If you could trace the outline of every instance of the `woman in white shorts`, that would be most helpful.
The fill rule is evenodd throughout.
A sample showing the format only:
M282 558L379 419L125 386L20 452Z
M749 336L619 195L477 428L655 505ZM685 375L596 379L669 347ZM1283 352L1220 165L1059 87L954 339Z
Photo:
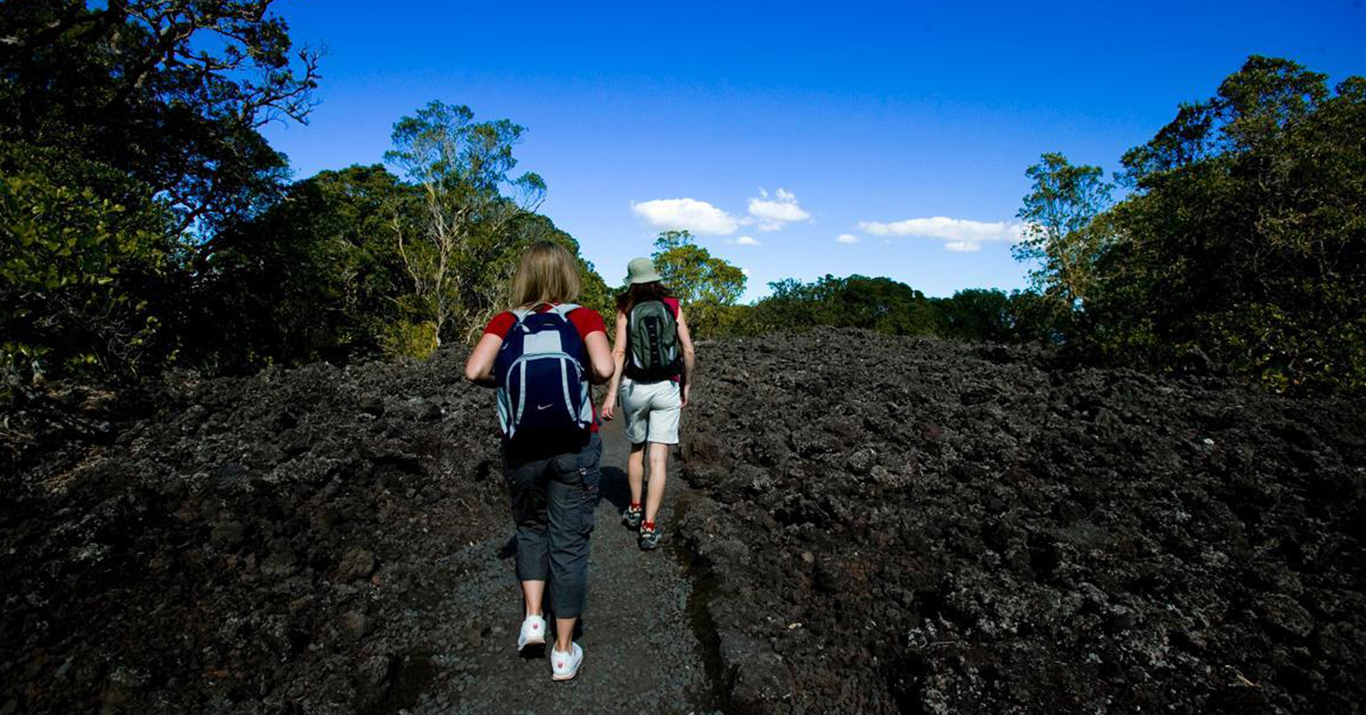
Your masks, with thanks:
M664 491L669 447L678 443L680 412L687 404L695 357L686 319L677 299L672 297L648 258L635 258L628 265L627 290L617 297L617 314L614 350L615 371L600 415L606 420L614 418L619 399L626 421L626 433L631 445L627 472L632 502L623 513L623 523L639 531L638 544L644 551L658 547L662 534L656 520ZM650 478L644 506L642 502L646 448L650 460Z

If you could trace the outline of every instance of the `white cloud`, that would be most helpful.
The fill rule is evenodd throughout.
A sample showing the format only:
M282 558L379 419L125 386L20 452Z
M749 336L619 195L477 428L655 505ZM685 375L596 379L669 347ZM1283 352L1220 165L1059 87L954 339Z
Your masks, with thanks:
M1016 222L984 222L939 216L935 217L910 219L892 223L870 222L859 222L859 228L871 234L881 236L914 236L942 240L947 250L958 252L968 252L979 251L983 242L1017 242L1021 237L1023 224Z
M780 187L770 199L768 192L761 188L759 197L750 199L748 205L749 214L759 220L759 230L769 231L778 230L786 223L806 220L810 218L810 214L801 208L794 194Z
M848 233L840 235L836 238L837 242L845 244L855 244L859 242L858 237L852 234L846 234Z
M632 210L653 226L666 229L684 229L700 235L727 235L734 232L738 226L738 220L726 212L704 201L700 201L689 198L659 199L631 204Z
M748 246L758 246L762 244L752 237L747 235L742 235L735 240L736 244Z
M742 274L747 278L751 276L751 272L749 268L743 267L739 270L741 270Z

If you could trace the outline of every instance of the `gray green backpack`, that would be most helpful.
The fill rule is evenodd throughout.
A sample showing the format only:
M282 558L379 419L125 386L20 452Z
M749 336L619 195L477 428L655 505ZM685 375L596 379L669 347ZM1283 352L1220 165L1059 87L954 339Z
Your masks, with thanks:
M662 302L655 299L639 303L633 306L628 316L628 359L625 372L628 377L640 381L660 381L680 375L682 362L678 339L676 315Z

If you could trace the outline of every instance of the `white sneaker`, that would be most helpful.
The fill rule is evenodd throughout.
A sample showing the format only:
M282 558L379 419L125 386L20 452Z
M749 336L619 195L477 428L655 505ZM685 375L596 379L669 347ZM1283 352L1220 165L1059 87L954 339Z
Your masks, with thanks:
M528 646L545 644L545 619L539 615L528 615L522 623L517 643L519 653Z
M571 652L564 653L552 648L551 654L552 674L552 681L566 681L575 677L583 659L583 649L576 643L572 643Z

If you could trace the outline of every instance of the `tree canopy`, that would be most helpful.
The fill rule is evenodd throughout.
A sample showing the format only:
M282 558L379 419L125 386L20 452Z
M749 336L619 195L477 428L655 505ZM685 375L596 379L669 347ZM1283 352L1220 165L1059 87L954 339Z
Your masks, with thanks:
M478 120L470 107L434 101L395 121L387 165L353 166L289 182L286 161L259 133L269 120L306 122L320 75L318 51L296 48L268 0L75 2L71 0L9 0L0 16L0 368L13 380L55 375L133 377L181 364L216 373L250 371L270 364L428 354L442 343L475 339L490 316L506 307L508 279L524 248L537 240L559 241L579 257L585 305L611 315L609 288L581 256L578 241L537 212L548 188L538 174L520 171L515 150L527 130L509 119ZM967 290L936 299L891 278L856 275L771 282L771 295L745 306L746 272L700 246L687 231L664 231L654 240L654 264L683 303L698 337L837 326L969 340L1046 342L1104 361L1160 369L1223 365L1277 390L1362 389L1366 378L1366 78L1351 77L1330 88L1326 77L1289 60L1252 56L1207 99L1181 105L1151 140L1123 154L1117 175L1047 152L1025 172L1032 184L1018 213L1022 234L1013 254L1030 267L1031 291Z
M1025 173L1033 182L1031 193L1024 197L1024 205L1016 216L1023 220L1022 239L1011 248L1016 260L1036 262L1036 267L1029 273L1033 286L1068 305L1085 298L1094 279L1094 263L1108 239L1105 228L1094 220L1109 204L1112 186L1104 180L1104 170L1094 166L1074 166L1058 152L1042 155L1040 163L1030 167Z
M1351 77L1329 90L1325 77L1289 60L1254 56L1220 85L1214 98L1180 107L1174 119L1149 142L1124 154L1120 179L1132 189L1128 197L1072 233L1051 238L1062 252L1073 235L1095 231L1108 241L1095 245L1081 317L1085 332L1080 338L1108 359L1159 366L1212 361L1255 376L1274 389L1358 388L1366 384L1366 133L1366 78ZM1068 291L1064 273L1047 276L1048 287Z
M12 374L129 377L178 363L219 373L252 370L265 365L386 355L424 355L442 340L469 338L506 299L506 281L521 250L535 239L558 240L578 255L578 243L536 212L546 187L535 173L514 174L514 148L526 129L509 120L477 121L468 106L432 102L394 124L394 148L385 157L401 176L380 165L348 167L289 183L285 157L270 147L258 130L273 120L305 122L313 106L321 53L295 47L284 21L271 12L271 0L73 2L69 0L11 0L0 15L0 272L0 365ZM606 309L608 288L583 259L585 304Z
M0 18L0 140L50 147L119 169L151 189L175 217L170 228L179 235L204 226L185 247L206 257L216 246L211 229L259 208L272 194L287 164L257 131L267 122L278 119L306 121L319 77L317 50L293 48L285 21L270 12L271 0L215 0L211 2L124 0L95 7L70 0L10 0Z
M469 107L434 101L395 123L392 138L395 147L384 155L386 160L401 168L414 186L420 188L416 214L401 215L396 204L391 227L404 268L413 285L412 306L431 327L432 348L440 344L450 318L456 318L455 333L464 335L475 329L482 311L461 303L482 284L478 277L507 245L509 221L538 207L547 189L542 179L530 171L514 178L509 175L517 163L512 151L526 129L507 120L476 122ZM488 302L492 295L474 296Z
M658 234L652 259L665 284L674 292L685 309L689 324L696 335L705 337L729 332L734 319L733 308L744 291L747 279L741 269L713 255L697 244L689 231L670 230Z

